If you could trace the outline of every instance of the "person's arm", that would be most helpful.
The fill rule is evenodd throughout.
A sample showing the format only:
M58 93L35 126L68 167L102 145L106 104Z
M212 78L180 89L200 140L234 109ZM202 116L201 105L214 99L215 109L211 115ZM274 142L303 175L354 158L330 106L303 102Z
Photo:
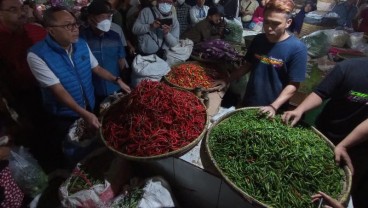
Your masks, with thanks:
M197 14L196 9L196 8L194 5L190 10L190 16L191 24L194 25L200 21L197 17L196 12Z
M127 44L129 51L130 54L133 55L135 54L136 50L134 46L129 39L128 41L127 39Z
M231 82L236 80L243 76L249 72L250 72L251 68L251 64L248 62L245 63L245 64L241 66L230 74L230 75L227 79L216 81L214 85L217 86L219 86L218 90L222 90L228 86Z
M119 68L121 72L123 72L127 66L126 59L125 60L126 54L125 47L123 45L119 40L118 42L118 58L119 56L118 62Z
M163 25L162 24L162 28L164 33L164 39L166 44L169 48L172 47L176 46L179 43L180 27L178 20L175 18L173 18L173 23L171 26Z
M323 192L320 191L316 194L312 195L312 202L318 202L321 198L325 201L324 202L323 204L328 205L324 207L340 208L344 208L345 207L336 200L331 197Z
M101 125L95 115L89 112L77 104L70 94L66 91L64 87L61 85L59 80L42 59L35 54L30 51L27 56L27 61L33 74L42 87L49 88L59 102L61 102L74 111L81 117L90 125L98 129Z
M301 118L303 114L304 113L322 104L322 98L315 93L313 91L295 110L291 111L286 111L282 116L282 121L291 126L294 126Z
M149 8L144 8L146 9L141 10L138 17L134 23L132 30L132 33L135 35L143 35L160 27L160 22L156 20L152 19L154 18L152 12Z
M58 101L64 104L75 112L83 118L87 123L96 128L97 128L101 127L101 123L99 122L97 117L92 113L81 107L65 89L60 83L56 84L48 87Z
M93 72L102 78L108 81L118 84L122 90L128 93L132 92L131 91L130 87L123 82L120 78L121 77L116 77L111 74L111 73L100 66L98 65L92 69Z
M125 58L120 58L118 61L119 67L121 72L123 72L125 70L126 66L126 62Z
M245 64L241 66L233 72L232 72L227 81L229 83L235 80L237 80L241 77L250 72L252 64L248 62L245 62Z
M350 148L358 144L368 140L368 119L367 119L360 124L344 139L336 146L334 151L335 155L335 160L337 164L340 164L343 159L353 173L354 169L350 158L347 151Z
M299 87L300 83L296 82L291 82L285 87L275 101L270 104L269 106L265 106L260 108L260 112L264 113L268 113L267 117L270 118L274 117L276 113L277 109L278 109L293 96Z

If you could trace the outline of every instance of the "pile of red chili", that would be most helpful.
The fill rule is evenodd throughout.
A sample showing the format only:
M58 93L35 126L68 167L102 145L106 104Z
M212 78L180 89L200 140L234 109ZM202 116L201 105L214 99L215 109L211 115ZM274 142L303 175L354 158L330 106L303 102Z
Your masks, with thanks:
M175 89L162 83L144 80L127 96L123 98L120 102L112 107L104 117L103 126L103 132L104 138L109 145L118 151L128 155L145 157L159 155L174 151L186 146L196 139L201 134L205 127L207 118L206 109L198 98L192 93Z
M173 67L172 67L170 72L166 75L166 79L171 83L181 87L187 88L191 88L200 87L209 88L213 87L214 80L215 78L218 74L214 69L206 68L194 63L186 63Z

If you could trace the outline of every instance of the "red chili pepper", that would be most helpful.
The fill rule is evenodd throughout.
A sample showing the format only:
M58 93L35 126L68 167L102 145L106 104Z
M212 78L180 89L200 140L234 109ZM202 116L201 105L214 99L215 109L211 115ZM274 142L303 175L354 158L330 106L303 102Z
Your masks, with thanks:
M150 156L164 154L181 148L189 144L198 137L205 127L206 117L206 109L197 97L193 94L189 92L177 90L159 82L146 81L142 81L140 85L129 95L110 111L105 117L106 122L103 123L103 135L108 144L113 148L126 154L137 156Z
M206 68L196 64L192 63L186 63L179 65L172 68L170 72L166 75L167 80L170 82L181 87L190 88L200 87L199 86L206 88L210 88L213 87L214 79L215 79L217 74L215 70L214 69Z

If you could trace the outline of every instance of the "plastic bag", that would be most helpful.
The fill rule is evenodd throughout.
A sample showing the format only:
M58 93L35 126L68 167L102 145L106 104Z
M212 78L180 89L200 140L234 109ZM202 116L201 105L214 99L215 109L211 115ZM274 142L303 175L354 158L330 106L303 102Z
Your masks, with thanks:
M263 22L257 22L257 23L253 21L249 24L249 29L250 29L257 32L261 32L263 28Z
M302 42L304 42L308 50L308 54L312 57L316 58L321 57L327 54L329 50L330 46L328 39L328 36L322 31L317 31L305 36L304 35L301 39Z
M230 30L230 33L225 35L224 40L229 41L240 43L242 42L242 38L243 30L242 24L239 20L235 19L231 20L226 19L227 24L226 27L226 28Z
M332 29L330 30L323 30L323 32L327 35L329 43L333 46L339 47L343 47L346 43L349 37L349 33L344 30L338 30Z
M106 179L104 182L88 178L88 176L80 167L81 163L78 163L71 176L60 186L59 190L61 197L61 202L64 208L65 207L71 208L74 207L103 208L108 207L109 201L115 197L110 184ZM84 181L89 188L85 189L81 187L80 181ZM77 184L76 180L80 180L78 184Z
M31 155L24 147L21 147L17 149L12 149L10 153L9 163L9 167L12 175L14 179L18 185L24 193L33 197L37 196L38 194L42 192L47 185L48 180L46 175L36 161Z
M364 33L362 32L354 32L356 33L351 33L349 39L348 38L347 44L350 48L355 49L357 49L362 43L363 45L365 41L364 40Z
M143 188L132 185L131 190L126 192L125 194L121 194L113 199L109 207L113 208L128 207L150 208L167 207L177 207L170 186L166 180L161 177L157 176L155 177L147 179Z

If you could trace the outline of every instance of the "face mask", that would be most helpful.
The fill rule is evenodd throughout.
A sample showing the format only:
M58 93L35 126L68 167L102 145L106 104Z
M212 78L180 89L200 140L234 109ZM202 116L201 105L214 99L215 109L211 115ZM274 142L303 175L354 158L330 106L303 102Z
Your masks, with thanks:
M214 5L215 4L218 4L219 2L219 0L213 0Z
M158 8L162 14L169 14L167 13L171 12L172 6L172 4L166 3L159 3L158 6Z
M177 0L178 4L181 5L186 1L184 0Z
M96 27L100 30L104 32L108 32L110 29L112 20L111 22L111 17L110 19L106 19L98 23Z

